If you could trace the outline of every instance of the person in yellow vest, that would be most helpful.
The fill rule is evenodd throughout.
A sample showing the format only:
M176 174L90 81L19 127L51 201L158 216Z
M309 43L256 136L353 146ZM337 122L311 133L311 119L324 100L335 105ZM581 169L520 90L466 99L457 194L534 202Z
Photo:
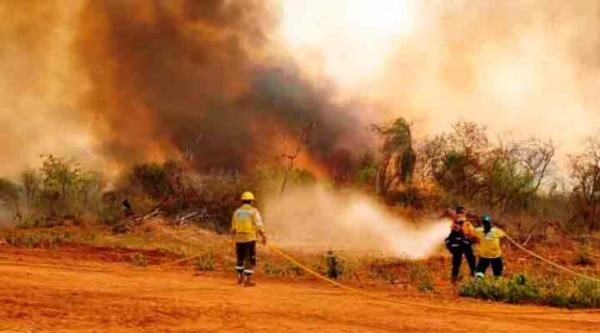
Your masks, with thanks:
M503 263L500 243L500 239L506 236L505 232L502 229L492 226L492 219L490 215L487 214L481 217L482 227L476 228L474 234L477 239L476 251L479 257L476 272L476 277L483 278L488 267L491 265L494 277L501 277L503 270Z
M256 264L256 243L259 239L263 245L266 245L266 238L262 219L259 210L253 206L255 199L253 193L249 192L244 192L241 197L242 204L233 214L232 220L231 235L232 239L235 243L236 261L236 268L238 283L247 286L251 286L255 285L251 282L251 277L254 272L254 268Z

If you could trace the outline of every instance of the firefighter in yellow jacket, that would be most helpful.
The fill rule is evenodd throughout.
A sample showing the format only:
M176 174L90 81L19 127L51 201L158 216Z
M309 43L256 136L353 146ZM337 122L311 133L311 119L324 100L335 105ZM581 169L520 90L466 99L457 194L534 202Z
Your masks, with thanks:
M477 239L477 252L479 259L476 270L476 275L479 279L485 276L485 272L490 265L491 265L494 277L498 277L502 276L503 264L500 242L501 239L506 236L505 232L503 230L492 225L492 219L490 215L487 214L481 217L482 227L476 228L474 234Z
M231 238L235 242L236 260L236 268L238 283L247 286L251 286L255 285L251 282L251 277L254 272L254 268L256 264L256 243L259 239L264 246L266 243L266 237L264 232L264 228L260 212L253 206L254 200L254 195L250 192L244 192L241 197L242 205L234 213L232 219Z

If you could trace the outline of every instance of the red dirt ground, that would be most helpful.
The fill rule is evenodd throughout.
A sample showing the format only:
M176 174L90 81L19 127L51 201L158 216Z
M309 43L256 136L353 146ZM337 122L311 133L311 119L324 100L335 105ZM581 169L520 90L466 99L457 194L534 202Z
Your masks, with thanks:
M508 305L445 297L441 299L404 293L399 296L389 289L371 289L374 294L392 296L398 302L368 299L316 281L307 280L297 281L270 279L258 279L259 285L253 288L241 288L221 272L197 275L180 267L168 268L142 268L118 262L120 258L131 254L111 249L82 247L53 250L25 250L0 245L0 332L263 332L456 332L475 331L498 332L600 332L600 311L573 311L541 307ZM160 253L144 253L148 257L158 262L171 259Z

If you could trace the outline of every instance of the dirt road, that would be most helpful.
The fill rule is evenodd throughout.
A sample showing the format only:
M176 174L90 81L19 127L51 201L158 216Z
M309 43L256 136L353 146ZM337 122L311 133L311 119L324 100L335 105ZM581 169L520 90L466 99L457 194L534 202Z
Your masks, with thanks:
M600 311L572 311L530 306L515 306L458 299L437 300L430 297L404 296L398 300L417 303L418 306L368 299L329 286L316 281L294 282L264 279L255 288L241 288L221 273L206 275L194 275L190 270L176 269L138 268L128 264L87 260L66 260L56 253L47 256L43 251L17 256L0 251L0 332L227 332L231 331L250 332L463 332L594 332L600 331ZM382 296L390 291L378 290Z

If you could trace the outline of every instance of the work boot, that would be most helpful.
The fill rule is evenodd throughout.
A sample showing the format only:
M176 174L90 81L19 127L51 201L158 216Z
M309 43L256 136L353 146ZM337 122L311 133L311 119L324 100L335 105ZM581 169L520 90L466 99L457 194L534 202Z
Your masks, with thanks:
M455 277L454 275L452 278L451 276L451 281L452 285L457 285L459 281L459 277L457 276Z
M237 283L240 284L240 285L244 283L244 278L242 273L238 273L237 279Z
M244 283L244 287L251 287L255 286L255 283L252 282L250 276L251 275L247 275L245 278Z

